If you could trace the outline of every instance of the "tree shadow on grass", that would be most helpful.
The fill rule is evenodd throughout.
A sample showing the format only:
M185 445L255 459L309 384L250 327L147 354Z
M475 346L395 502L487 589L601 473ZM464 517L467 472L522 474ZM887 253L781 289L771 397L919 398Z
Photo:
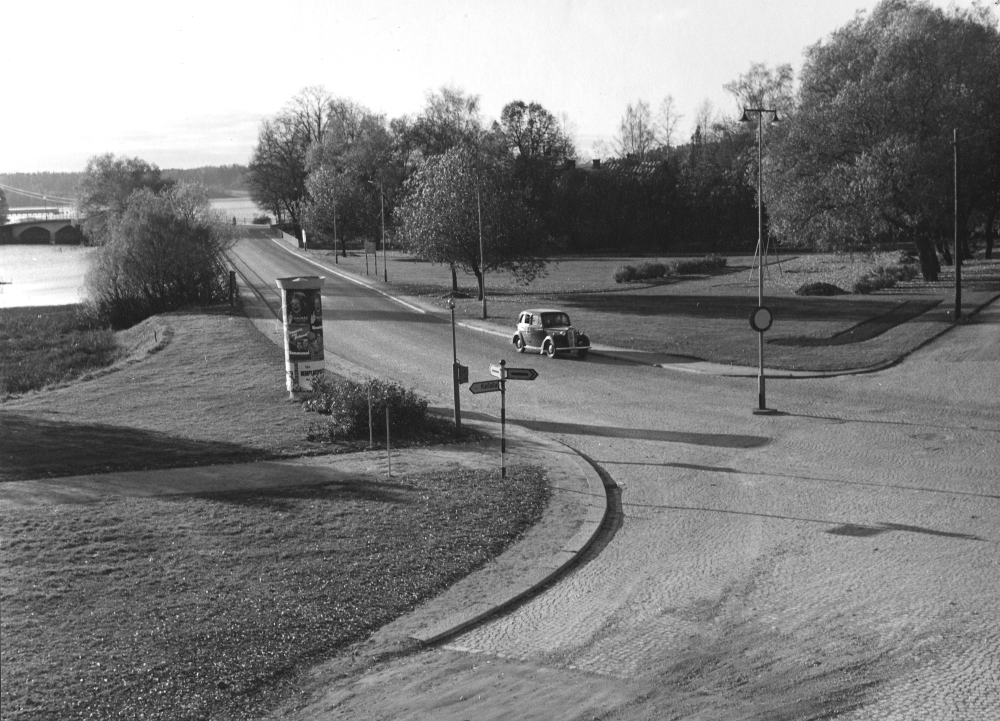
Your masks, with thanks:
M903 302L882 315L865 320L845 330L828 337L801 336L793 337L780 337L769 340L768 343L776 345L807 347L841 345L863 342L874 338L903 323L912 321L940 303L940 299L933 300L912 300Z
M613 295L568 294L560 296L562 303L571 308L643 317L659 316L668 317L682 316L707 319L748 321L750 311L757 306L756 298L732 296L690 295L642 295L625 293ZM827 321L860 323L885 315L901 304L898 298L881 298L847 299L774 297L766 299L765 304L772 312L776 321Z
M0 436L3 440L0 452L0 482L61 477L96 473L219 464L256 460L270 455L263 450L226 442L194 440L160 432L105 424L71 422L0 410Z
M319 484L307 484L261 489L232 490L197 493L195 497L220 503L267 510L288 511L295 507L295 501L352 501L401 504L407 503L417 490L413 485L394 483L366 477L362 478L341 479Z

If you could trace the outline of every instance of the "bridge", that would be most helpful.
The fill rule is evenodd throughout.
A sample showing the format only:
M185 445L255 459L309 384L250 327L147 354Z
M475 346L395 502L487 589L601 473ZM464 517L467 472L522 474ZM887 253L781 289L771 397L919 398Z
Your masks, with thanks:
M7 222L3 227L4 232L0 237L0 242L10 242L22 244L79 244L82 240L79 224L80 217L77 213L72 199L45 195L0 184L0 188L10 194L24 196L31 200L45 202L43 206L26 206L9 208Z
M8 221L6 225L8 242L23 244L78 244L82 241L79 226L79 216L74 208L63 207L47 208L11 208L8 213Z

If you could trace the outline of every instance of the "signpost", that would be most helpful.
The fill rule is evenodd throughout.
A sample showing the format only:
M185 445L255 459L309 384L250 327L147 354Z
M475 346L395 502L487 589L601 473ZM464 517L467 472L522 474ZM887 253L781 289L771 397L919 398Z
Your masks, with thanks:
M480 394L499 391L501 390L500 382L498 379L493 381L480 381L470 384L469 389L473 394Z
M534 381L538 376L538 372L532 368L506 368L506 380L515 380Z
M506 360L500 360L499 365L490 365L490 374L499 380L490 380L480 381L470 384L469 389L473 394L480 394L500 391L501 397L501 479L506 478L505 456L506 452L505 429L505 386L507 380L518 380L533 381L539 376L534 368L506 368Z

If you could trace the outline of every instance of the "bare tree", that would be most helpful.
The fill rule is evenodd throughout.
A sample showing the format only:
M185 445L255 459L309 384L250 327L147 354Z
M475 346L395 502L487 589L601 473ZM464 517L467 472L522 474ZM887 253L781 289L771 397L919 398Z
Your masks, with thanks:
M741 107L770 108L787 111L793 106L793 90L794 71L789 63L770 68L765 63L752 63L750 69L735 80L725 85L724 89L734 95Z
M322 86L310 86L303 89L289 101L282 114L288 116L307 144L322 142L324 136L327 131L334 116L334 105L336 101L330 93Z
M629 104L620 125L619 133L615 138L615 144L618 154L623 157L632 156L639 160L644 159L647 153L655 147L655 133L649 104L645 101L639 100L635 105Z
M694 132L702 142L708 141L717 138L719 134L720 117L713 104L710 99L705 99L698 107L695 115Z
M683 116L677 111L675 99L669 93L661 103L655 120L654 129L657 144L664 146L668 149L672 147L674 138L680 121Z

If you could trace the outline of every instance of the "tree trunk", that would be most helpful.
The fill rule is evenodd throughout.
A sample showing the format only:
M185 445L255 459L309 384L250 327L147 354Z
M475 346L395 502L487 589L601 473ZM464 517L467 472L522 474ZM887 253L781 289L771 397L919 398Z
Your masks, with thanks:
M456 268L454 263L450 263L450 267L452 283L452 290L453 294L458 293L457 277Z
M997 214L1000 209L1000 204L994 204L991 208L986 219L985 232L985 259L992 259L993 246L995 237L994 232L994 224Z
M920 262L922 275L925 282L937 282L940 270L940 266L934 246L927 238L922 238L914 241Z
M474 267L473 271L477 280L479 293L478 298L479 301L482 301L484 297L484 278L483 274L478 267Z
M950 266L953 264L953 259L950 246L948 242L942 241L939 246L942 254L945 265Z

